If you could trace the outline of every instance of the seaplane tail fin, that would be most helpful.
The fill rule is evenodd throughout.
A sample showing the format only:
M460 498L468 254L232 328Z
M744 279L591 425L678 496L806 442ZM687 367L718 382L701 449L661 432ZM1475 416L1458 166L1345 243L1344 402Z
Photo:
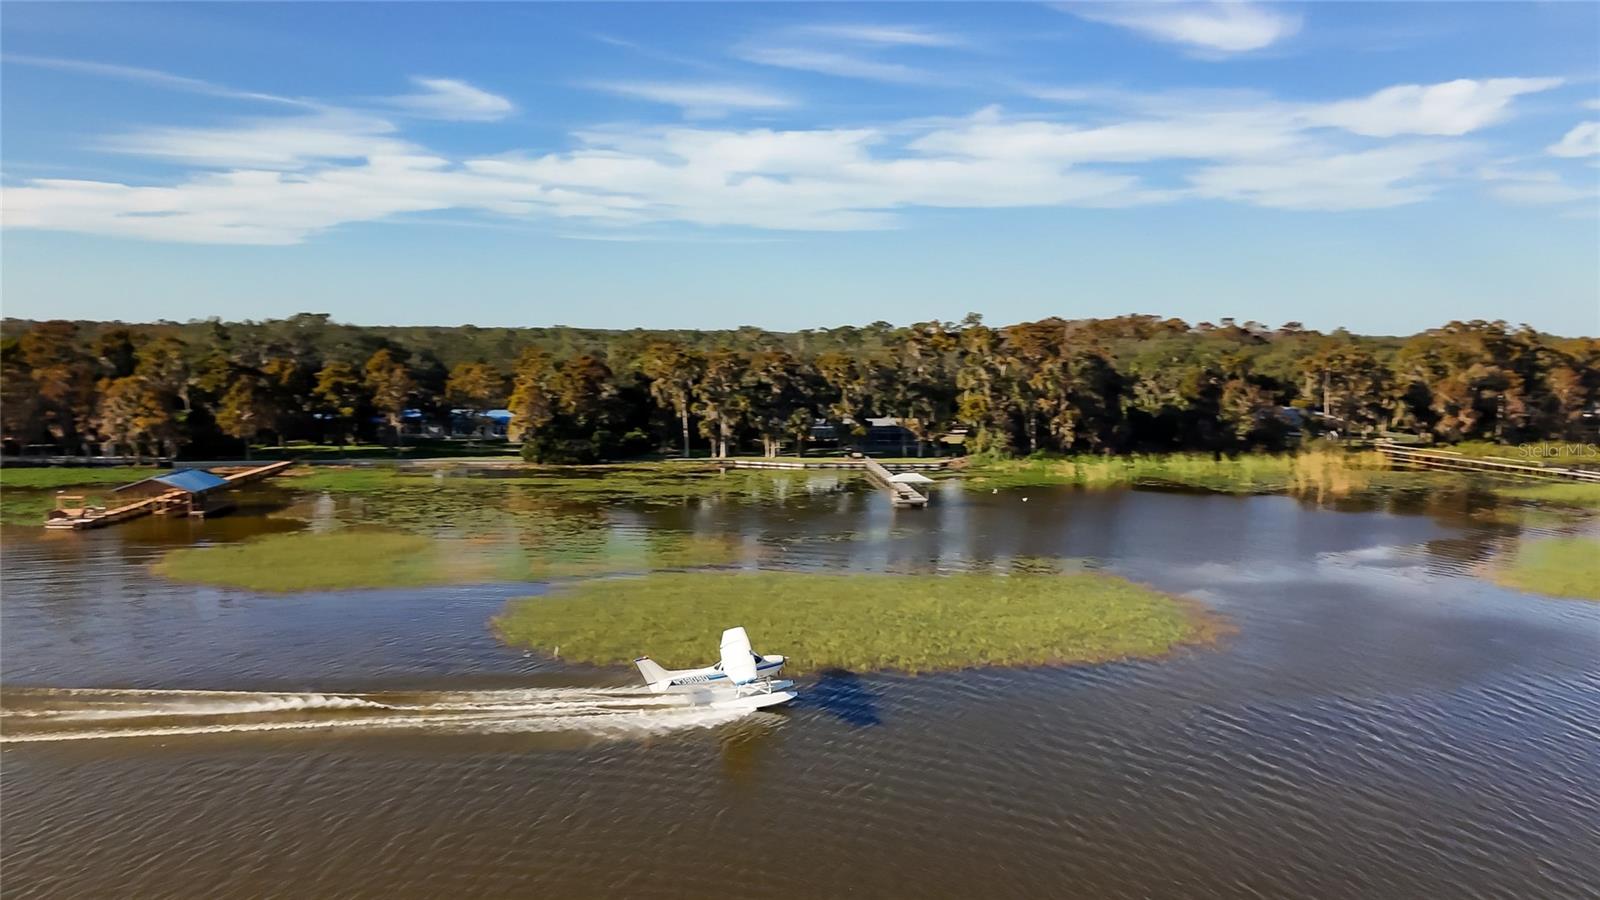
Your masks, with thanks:
M646 656L634 659L635 664L648 684L653 685L666 681L669 677L669 673L658 664Z
M748 636L743 627L734 627L724 631L721 641L721 663L724 672L735 685L741 685L754 681L757 677L755 659Z

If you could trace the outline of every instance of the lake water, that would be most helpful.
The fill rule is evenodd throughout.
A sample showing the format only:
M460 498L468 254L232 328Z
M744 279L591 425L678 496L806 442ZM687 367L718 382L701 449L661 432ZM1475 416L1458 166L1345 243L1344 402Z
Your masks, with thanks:
M634 673L573 667L499 645L486 625L507 599L540 591L531 584L270 596L165 583L145 568L167 548L303 526L268 499L238 515L201 523L150 520L81 535L5 531L0 652L6 744L0 752L0 860L8 898L156 896L929 897L1596 897L1600 877L1600 604L1538 598L1496 587L1472 572L1517 530L1478 514L1471 497L1410 495L1325 506L1286 497L1030 488L988 494L944 483L928 510L897 510L847 477L818 476L755 503L692 501L673 507L610 506L589 511L602 528L633 531L667 528L743 536L751 565L861 572L952 571L1058 560L1111 571L1202 601L1232 627L1218 643L1154 662L914 676L838 674L802 679L803 698L790 709L732 717L667 706L634 688ZM298 498L290 512L312 521L335 513L333 498Z

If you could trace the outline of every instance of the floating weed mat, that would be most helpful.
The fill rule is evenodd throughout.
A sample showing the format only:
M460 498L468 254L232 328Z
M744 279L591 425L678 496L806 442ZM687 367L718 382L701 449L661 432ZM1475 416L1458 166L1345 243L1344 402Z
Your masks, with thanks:
M1589 536L1567 536L1524 541L1517 545L1510 558L1489 570L1490 577L1499 584L1518 590L1560 597L1600 601L1600 538Z
M517 581L728 564L741 560L743 544L727 538L679 533L576 532L560 538L542 534L522 544L505 538L444 539L409 533L366 529L342 529L320 533L305 532L259 537L235 544L174 550L152 566L155 573L171 580L269 592L382 588Z

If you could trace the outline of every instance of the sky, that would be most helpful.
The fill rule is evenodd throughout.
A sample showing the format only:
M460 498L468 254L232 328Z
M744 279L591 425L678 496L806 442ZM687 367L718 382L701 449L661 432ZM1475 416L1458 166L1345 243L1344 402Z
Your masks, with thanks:
M784 329L983 316L992 323L1139 313L1402 335L1457 319L1503 319L1566 335L1600 335L1600 3L631 4L6 3L0 28L0 307L7 317L157 320L272 318L310 310L360 324L726 328L747 325Z

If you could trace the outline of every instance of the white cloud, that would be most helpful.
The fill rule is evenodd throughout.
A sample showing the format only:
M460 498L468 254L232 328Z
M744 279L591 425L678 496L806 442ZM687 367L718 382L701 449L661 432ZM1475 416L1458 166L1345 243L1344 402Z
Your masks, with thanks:
M1508 116L1511 101L1519 95L1547 90L1563 84L1561 78L1499 78L1482 80L1461 79L1433 85L1400 85L1386 88L1364 98L1326 104L1311 109L1306 113L1313 123L1335 126L1365 136L1388 137L1404 134L1461 135L1502 121Z
M1581 104L1584 109L1591 110L1600 111L1600 99L1590 99Z
M1600 155L1600 121L1581 123L1570 130L1556 143L1547 148L1548 153L1555 156L1573 158Z
M6 225L181 242L249 244L294 244L315 233L345 223L375 220L401 213L459 207L524 215L552 197L534 185L521 186L476 178L431 157L378 157L357 165L329 167L307 174L246 170L196 176L171 187L135 186L84 181L42 180L4 191Z
M1183 45L1207 55L1233 54L1265 48L1297 33L1302 22L1299 17L1238 0L1220 0L1216 2L1129 2L1073 4L1064 8L1079 17L1091 21L1126 28L1152 39Z
M505 118L515 112L515 106L510 100L483 90L463 81L453 79L414 77L413 82L421 89L414 93L387 98L388 103L413 115L442 120L487 122Z
M937 32L920 26L853 24L807 26L798 30L802 33L821 37L861 43L891 46L941 47L963 46L966 42L962 38Z
M156 185L61 179L28 180L3 189L4 225L191 242L280 244L300 242L341 224L453 211L534 221L567 220L591 227L676 223L774 230L844 230L894 227L911 208L1112 207L1203 198L1293 210L1374 209L1417 202L1462 179L1463 166L1482 164L1479 149L1458 139L1392 141L1394 134L1455 135L1502 120L1514 95L1541 88L1542 79L1500 79L1436 96L1430 87L1402 86L1364 98L1329 104L1288 103L1257 94L1128 95L1080 113L1077 121L1009 117L995 107L964 118L906 120L879 127L790 129L616 126L574 133L567 150L444 157L407 140L390 117L326 107L312 113L252 119L212 127L154 128L108 138L105 147L188 165L189 173ZM600 87L694 109L767 102L727 85L663 85L627 82ZM1510 202L1555 202L1572 194L1560 184L1518 176L1490 190ZM1414 112L1408 125L1389 118L1408 103Z
M686 114L696 117L712 117L722 115L732 110L754 110L787 108L795 105L793 100L786 96L756 88L728 84L643 82L598 82L588 85L594 89L621 95L680 107Z
M1522 205L1560 205L1586 200L1593 202L1600 199L1600 194L1593 190L1586 190L1559 182L1547 181L1513 181L1493 186L1489 192L1502 201Z
M1439 167L1461 156L1462 148L1450 144L1428 143L1395 145L1366 151L1204 167L1190 177L1196 196L1246 202L1266 207L1305 210L1341 210L1383 208L1413 203L1429 198L1436 188L1428 179L1439 174Z
M1286 124L1244 114L1221 114L1141 120L1086 127L1042 121L997 122L978 119L961 128L934 131L912 141L911 148L928 152L1001 159L1036 159L1067 163L1115 162L1128 163L1173 159L1226 159L1259 157L1281 154L1305 143L1305 139Z
M1591 204L1600 199L1600 185L1587 190L1569 185L1559 172L1551 170L1534 170L1507 168L1497 165L1489 165L1478 169L1477 176L1492 185L1488 190L1491 195L1505 202L1521 205L1565 205L1587 200Z
M931 83L940 80L931 73L907 65L862 58L828 50L778 46L748 46L736 49L735 54L746 61L769 66L813 72L835 76L907 84Z
M321 161L410 154L418 151L412 144L395 136L397 130L393 123L378 117L342 111L333 111L301 116L253 119L226 126L203 128L155 128L114 136L101 142L102 149L213 168L238 168L297 169Z

